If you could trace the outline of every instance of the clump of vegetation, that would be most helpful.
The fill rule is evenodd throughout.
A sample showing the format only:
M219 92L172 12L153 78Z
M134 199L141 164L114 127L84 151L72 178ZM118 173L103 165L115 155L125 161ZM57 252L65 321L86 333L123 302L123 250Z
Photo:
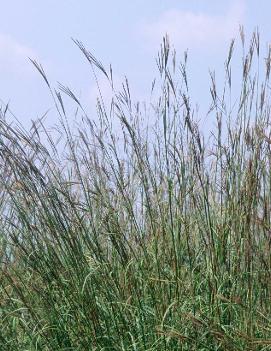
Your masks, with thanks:
M80 42L75 42L88 60L94 73L99 69L112 87L113 100L107 106L101 95L97 101L97 120L92 122L79 100L69 88L62 86L57 90L53 89L42 68L37 62L32 61L43 77L54 99L60 122L59 131L64 148L57 145L56 132L50 133L41 120L36 121L29 132L7 122L8 108L2 107L0 123L0 205L1 225L0 248L1 265L0 278L0 350L82 351L87 350L146 351L165 350L270 350L271 346L271 216L271 155L269 82L271 55L269 51L264 68L266 76L260 81L259 35L254 33L246 54L244 34L240 31L244 53L240 96L232 96L231 64L234 42L230 45L230 52L225 64L226 80L220 95L213 75L211 75L211 93L212 103L209 113L217 125L214 130L202 132L197 124L189 95L186 70L187 58L179 65L166 37L163 41L157 60L159 77L153 85L153 99L147 110L132 101L128 81L124 82L122 91L115 91L112 71L107 69L88 52ZM71 98L81 119L74 129L67 122L70 118L65 109L65 96ZM156 122L151 125L143 124L146 116Z

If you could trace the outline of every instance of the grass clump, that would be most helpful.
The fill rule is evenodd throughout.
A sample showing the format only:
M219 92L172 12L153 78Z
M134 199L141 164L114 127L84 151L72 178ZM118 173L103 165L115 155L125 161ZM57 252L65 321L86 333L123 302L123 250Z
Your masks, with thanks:
M114 350L119 351L184 350L271 350L270 304L271 290L270 222L271 188L270 157L271 153L269 84L270 66L270 52L266 59L265 76L261 84L259 68L254 72L253 60L259 61L259 36L254 32L248 51L244 53L241 89L233 104L231 66L234 41L225 64L226 80L220 96L213 74L211 78L212 104L209 113L216 126L213 131L201 133L189 96L186 69L187 58L178 66L174 52L165 37L158 56L159 79L152 85L153 99L148 110L133 102L127 79L120 92L115 91L112 73L91 55L80 42L75 41L89 62L94 73L99 69L112 87L112 100L107 107L102 97L97 100L97 120L92 122L79 100L71 90L61 85L58 90L54 90L40 65L32 61L43 77L54 99L60 122L58 132L64 147L57 146L56 133L50 133L41 120L35 122L29 131L7 122L8 109L2 108L0 123L1 198L0 203L1 226L0 247L1 262L0 285L0 350L63 350ZM70 128L64 102L66 94L77 107L77 128ZM144 125L145 115L154 121L153 125ZM240 31L245 51L244 36Z

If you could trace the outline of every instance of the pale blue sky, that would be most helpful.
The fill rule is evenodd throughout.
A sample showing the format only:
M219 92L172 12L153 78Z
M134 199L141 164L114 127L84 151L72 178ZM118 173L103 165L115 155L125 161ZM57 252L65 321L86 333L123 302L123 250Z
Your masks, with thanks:
M44 1L30 0L10 0L1 3L0 37L0 98L6 102L10 101L10 107L23 123L40 116L53 105L47 90L41 79L27 58L29 56L42 64L50 79L55 85L59 81L81 95L84 102L93 105L95 100L95 84L88 66L83 56L71 41L71 37L81 40L88 49L107 66L111 63L116 76L116 81L121 81L126 74L129 78L133 93L140 99L148 98L151 82L156 73L155 59L162 36L167 31L180 56L188 47L191 76L194 96L194 101L198 101L203 106L208 93L208 69L218 69L223 66L230 40L234 36L238 36L238 25L243 24L248 35L258 25L263 49L271 39L271 2L266 0L253 1L245 0L228 1L202 0L159 0L112 1L62 0L48 0ZM55 115L52 111L48 121L53 121Z

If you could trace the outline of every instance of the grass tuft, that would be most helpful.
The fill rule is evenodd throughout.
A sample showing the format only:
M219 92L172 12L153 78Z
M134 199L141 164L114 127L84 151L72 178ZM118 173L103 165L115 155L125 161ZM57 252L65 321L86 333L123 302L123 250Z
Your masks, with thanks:
M271 154L269 77L270 73L270 49L265 60L265 77L260 81L259 34L254 33L246 54L244 33L241 28L241 39L244 51L240 96L232 96L231 64L236 43L232 40L225 64L225 80L221 95L218 91L215 75L211 74L211 104L208 118L213 119L215 126L212 130L201 130L197 122L189 93L187 73L187 53L178 67L175 52L171 49L168 38L164 38L157 61L160 76L152 84L152 100L148 109L132 100L128 80L123 83L122 91L115 91L111 66L108 71L79 41L73 40L87 59L96 78L96 70L102 71L112 89L112 100L107 104L100 95L97 101L97 120L92 122L78 98L71 89L60 84L58 90L53 89L42 66L31 60L45 81L54 100L60 123L58 130L64 149L59 148L54 134L44 127L42 120L34 122L30 132L7 122L8 106L1 109L0 128L0 215L1 219L0 252L0 350L62 351L105 350L128 351L185 350L271 350L271 216ZM71 129L64 98L71 98L82 121ZM145 114L154 124L145 125Z

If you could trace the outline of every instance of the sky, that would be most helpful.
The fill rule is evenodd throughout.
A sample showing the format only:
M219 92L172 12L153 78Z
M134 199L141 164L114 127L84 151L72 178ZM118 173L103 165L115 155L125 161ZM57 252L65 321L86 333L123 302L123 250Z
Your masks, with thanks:
M243 24L247 37L258 26L264 51L271 39L271 2L267 0L219 0L136 0L132 1L116 0L56 0L37 1L33 0L10 0L1 3L0 37L0 98L3 103L9 103L10 109L21 123L28 125L32 119L39 118L49 110L47 123L54 123L56 117L51 96L40 76L29 60L29 57L41 63L52 85L57 88L59 82L69 87L88 105L95 119L94 105L97 92L96 85L90 68L82 54L70 38L78 39L107 67L112 64L115 80L119 85L127 75L135 98L141 100L148 99L153 78L158 74L155 60L163 35L168 34L170 39L180 57L188 49L189 71L194 101L206 110L210 80L208 70L220 72L226 58L231 39L238 36L239 26ZM100 76L102 89L106 96L108 87ZM241 62L236 60L236 68Z

